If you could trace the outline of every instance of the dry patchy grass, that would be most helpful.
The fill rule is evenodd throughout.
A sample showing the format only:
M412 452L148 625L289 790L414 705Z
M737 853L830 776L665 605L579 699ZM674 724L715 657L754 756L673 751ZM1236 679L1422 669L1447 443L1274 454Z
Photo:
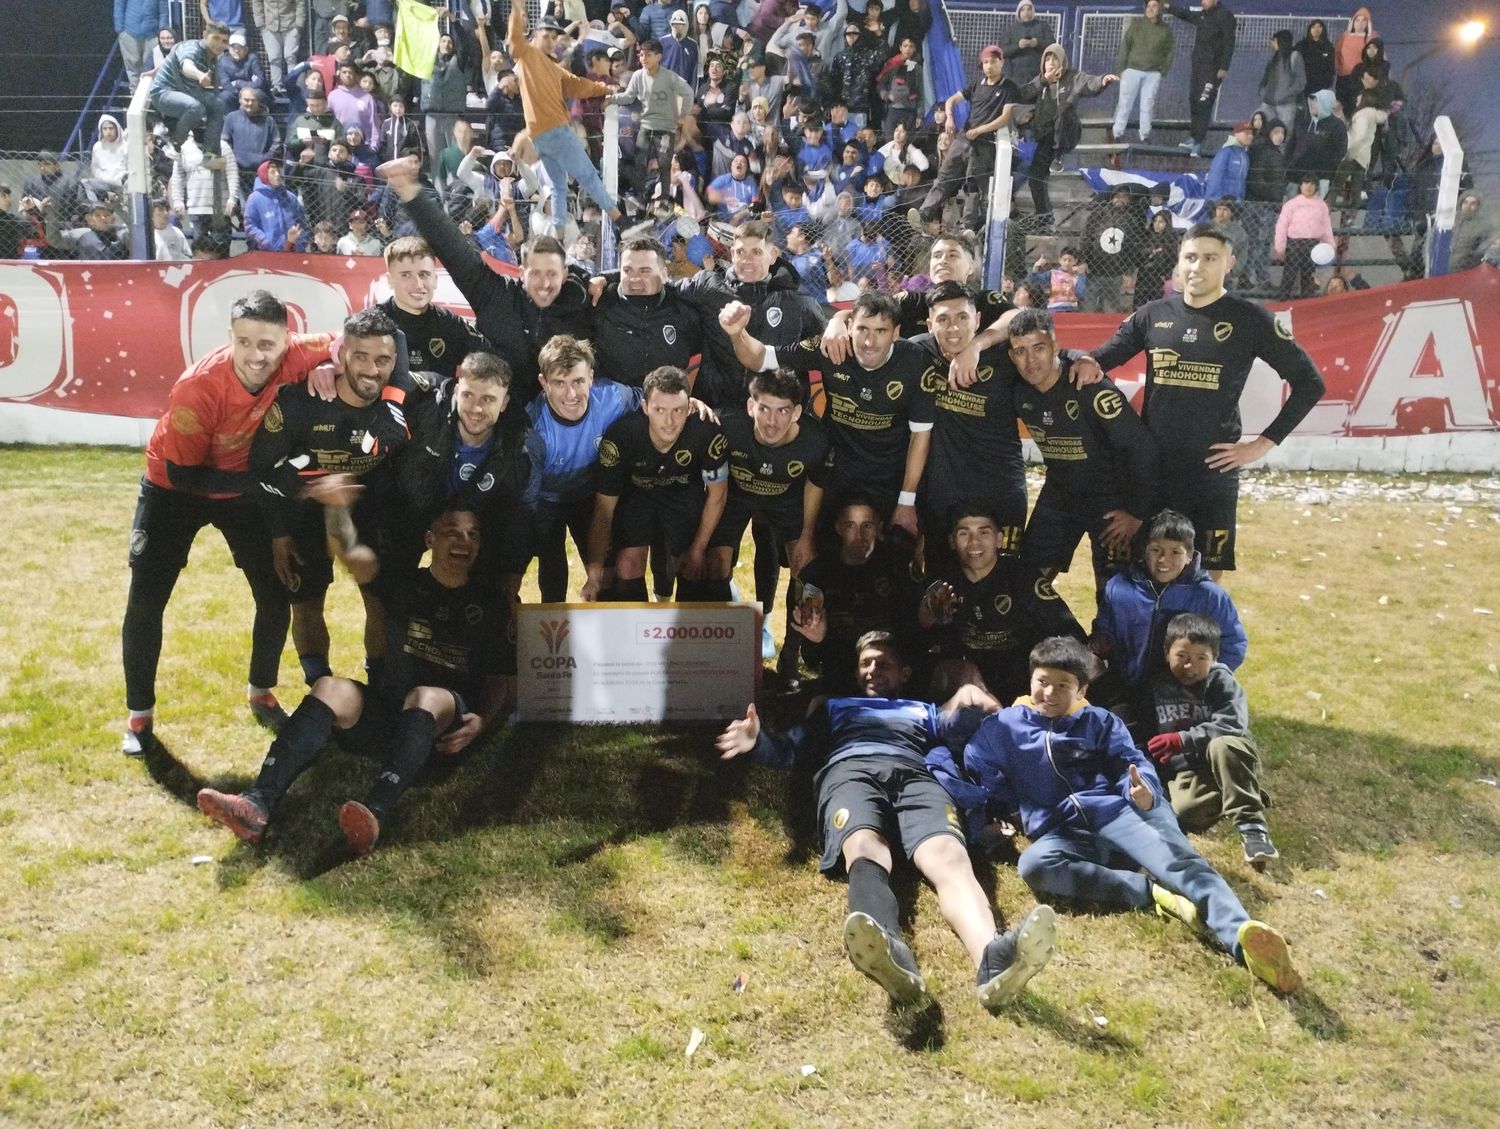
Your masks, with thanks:
M942 1012L903 1025L838 953L843 891L814 872L806 796L785 779L746 765L717 766L703 732L536 729L508 734L410 796L388 842L368 860L349 864L334 847L336 804L365 785L368 765L332 752L286 800L279 839L262 852L234 845L190 806L198 783L247 781L265 746L239 705L249 621L243 587L220 544L204 536L169 611L159 729L167 750L144 766L119 757L118 631L138 453L8 450L0 464L13 561L0 578L1 621L0 884L0 1120L15 1124L750 1125L1488 1125L1500 1118L1500 986L1492 957L1500 946L1500 790L1494 787L1500 707L1496 618L1474 608L1500 609L1494 488L1462 503L1370 479L1317 479L1332 504L1297 502L1311 479L1256 475L1243 508L1242 569L1231 581L1253 639L1245 673L1277 803L1271 814L1286 863L1262 877L1247 871L1223 829L1199 841L1253 910L1286 928L1310 983L1302 997L1280 1001L1181 931L1145 915L1062 915L1059 955L1011 1014L991 1018L971 998L971 971L925 890L911 898L910 929ZM336 664L354 664L356 603L345 582L336 590ZM1010 867L986 868L1000 908L1015 916L1033 901ZM1082 616L1090 610L1086 582L1075 574L1061 586ZM692 1059L682 1053L694 1026L707 1036Z

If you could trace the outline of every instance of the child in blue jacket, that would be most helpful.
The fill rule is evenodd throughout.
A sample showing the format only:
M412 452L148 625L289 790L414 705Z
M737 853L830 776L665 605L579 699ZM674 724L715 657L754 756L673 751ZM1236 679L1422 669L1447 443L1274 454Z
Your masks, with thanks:
M1211 579L1194 547L1195 531L1191 520L1177 511L1163 510L1149 520L1143 558L1108 581L1090 645L1095 653L1109 661L1111 674L1119 679L1129 691L1138 692L1154 672L1164 668L1166 626L1174 616L1184 613L1203 614L1218 623L1221 634L1218 661L1233 671L1242 666L1247 650L1247 635L1228 592Z
M1019 813L1030 844L1018 860L1021 877L1038 893L1073 899L1112 909L1153 907L1211 936L1257 977L1284 993L1295 992L1302 984L1282 935L1267 924L1251 919L1234 893L1182 833L1153 766L1135 747L1122 719L1083 700L1093 662L1087 649L1073 638L1057 637L1042 641L1031 653L1031 696L985 719L965 749L961 771L945 749L933 749L926 760L960 807Z

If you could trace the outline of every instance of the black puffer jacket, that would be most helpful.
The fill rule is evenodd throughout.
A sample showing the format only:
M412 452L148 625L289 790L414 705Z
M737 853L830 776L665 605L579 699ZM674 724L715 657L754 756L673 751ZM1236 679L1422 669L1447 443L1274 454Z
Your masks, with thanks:
M1285 186L1287 179L1287 163L1283 150L1271 141L1270 134L1275 127L1286 127L1280 119L1273 119L1251 145L1249 152L1250 163L1246 186L1246 200L1280 204L1285 196Z

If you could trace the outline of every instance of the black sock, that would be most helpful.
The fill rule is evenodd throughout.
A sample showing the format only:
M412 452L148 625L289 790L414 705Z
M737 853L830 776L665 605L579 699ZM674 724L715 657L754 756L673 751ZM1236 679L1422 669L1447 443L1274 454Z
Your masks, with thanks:
M617 578L613 585L602 598L614 602L647 602L648 596L645 576L632 579Z
M889 872L873 860L862 858L855 860L848 870L848 904L851 912L864 912L893 935L900 935L899 908L895 895L891 889Z
M400 716L380 773L368 794L365 805L381 820L430 758L436 733L434 716L420 708L407 708Z
M310 695L299 704L282 727L269 749L258 776L253 791L268 810L278 802L299 775L314 763L327 744L335 724L335 716L331 708L319 699Z
M755 552L754 567L755 597L762 605L764 614L769 615L774 608L779 570L779 545L775 532L767 523L752 523L752 535Z
M320 677L331 676L332 672L326 655L322 654L299 655L299 664L303 672L306 683L309 687L313 686Z

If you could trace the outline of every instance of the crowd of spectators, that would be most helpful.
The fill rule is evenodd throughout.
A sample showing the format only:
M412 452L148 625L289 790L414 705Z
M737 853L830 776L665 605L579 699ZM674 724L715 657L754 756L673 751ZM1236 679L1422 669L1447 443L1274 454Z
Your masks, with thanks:
M572 127L596 166L603 159L605 102L616 105L622 220L614 234L650 233L667 245L675 273L686 275L722 256L733 227L753 216L766 219L811 298L842 301L868 290L923 289L930 238L946 224L980 229L996 141L1019 141L1017 187L1030 186L1029 233L1055 233L1048 178L1079 137L1078 102L1117 80L1076 70L1030 1L1022 0L1000 43L983 50L971 84L932 104L923 51L932 18L928 0L896 0L889 6L855 0L623 0L611 7L568 0L545 9L551 55L572 74L611 86L615 94L567 101ZM116 0L116 23L127 74L151 78L154 257L226 256L238 236L250 250L369 255L415 228L373 171L383 162L414 153L453 218L487 255L513 264L530 236L556 234L576 261L597 260L604 216L587 196L554 183L527 129L511 47L485 0L315 1L201 0L198 39L156 27L155 0ZM1337 274L1349 249L1346 235L1373 196L1388 215L1390 253L1409 278L1422 274L1421 248L1403 240L1434 209L1440 160L1435 141L1414 142L1428 124L1401 120L1404 98L1366 8L1332 41L1323 20L1276 31L1267 45L1258 112L1232 129L1207 166L1204 213L1155 222L1164 198L1102 191L1066 236L1007 263L1005 290L1054 309L1126 310L1161 294L1169 241L1190 219L1214 217L1245 236L1237 283L1260 294L1298 296L1320 288L1302 253L1308 238L1334 243ZM130 254L124 219L125 135L120 119L101 115L86 174L71 177L46 153L18 220L0 225L0 235L34 254L121 258ZM1126 26L1118 56L1119 94L1107 139L1124 145L1132 117L1140 145L1151 144L1155 95L1173 63L1174 30L1194 36L1192 77L1214 88L1251 46L1235 40L1235 16L1218 0L1194 9L1148 0ZM435 18L430 74L419 79L401 23L416 8ZM1494 239L1484 210L1468 211L1455 265L1477 263ZM1188 152L1206 158L1207 118L1195 100ZM1328 217L1302 201L1308 175ZM1271 248L1286 264L1279 284L1271 275Z

